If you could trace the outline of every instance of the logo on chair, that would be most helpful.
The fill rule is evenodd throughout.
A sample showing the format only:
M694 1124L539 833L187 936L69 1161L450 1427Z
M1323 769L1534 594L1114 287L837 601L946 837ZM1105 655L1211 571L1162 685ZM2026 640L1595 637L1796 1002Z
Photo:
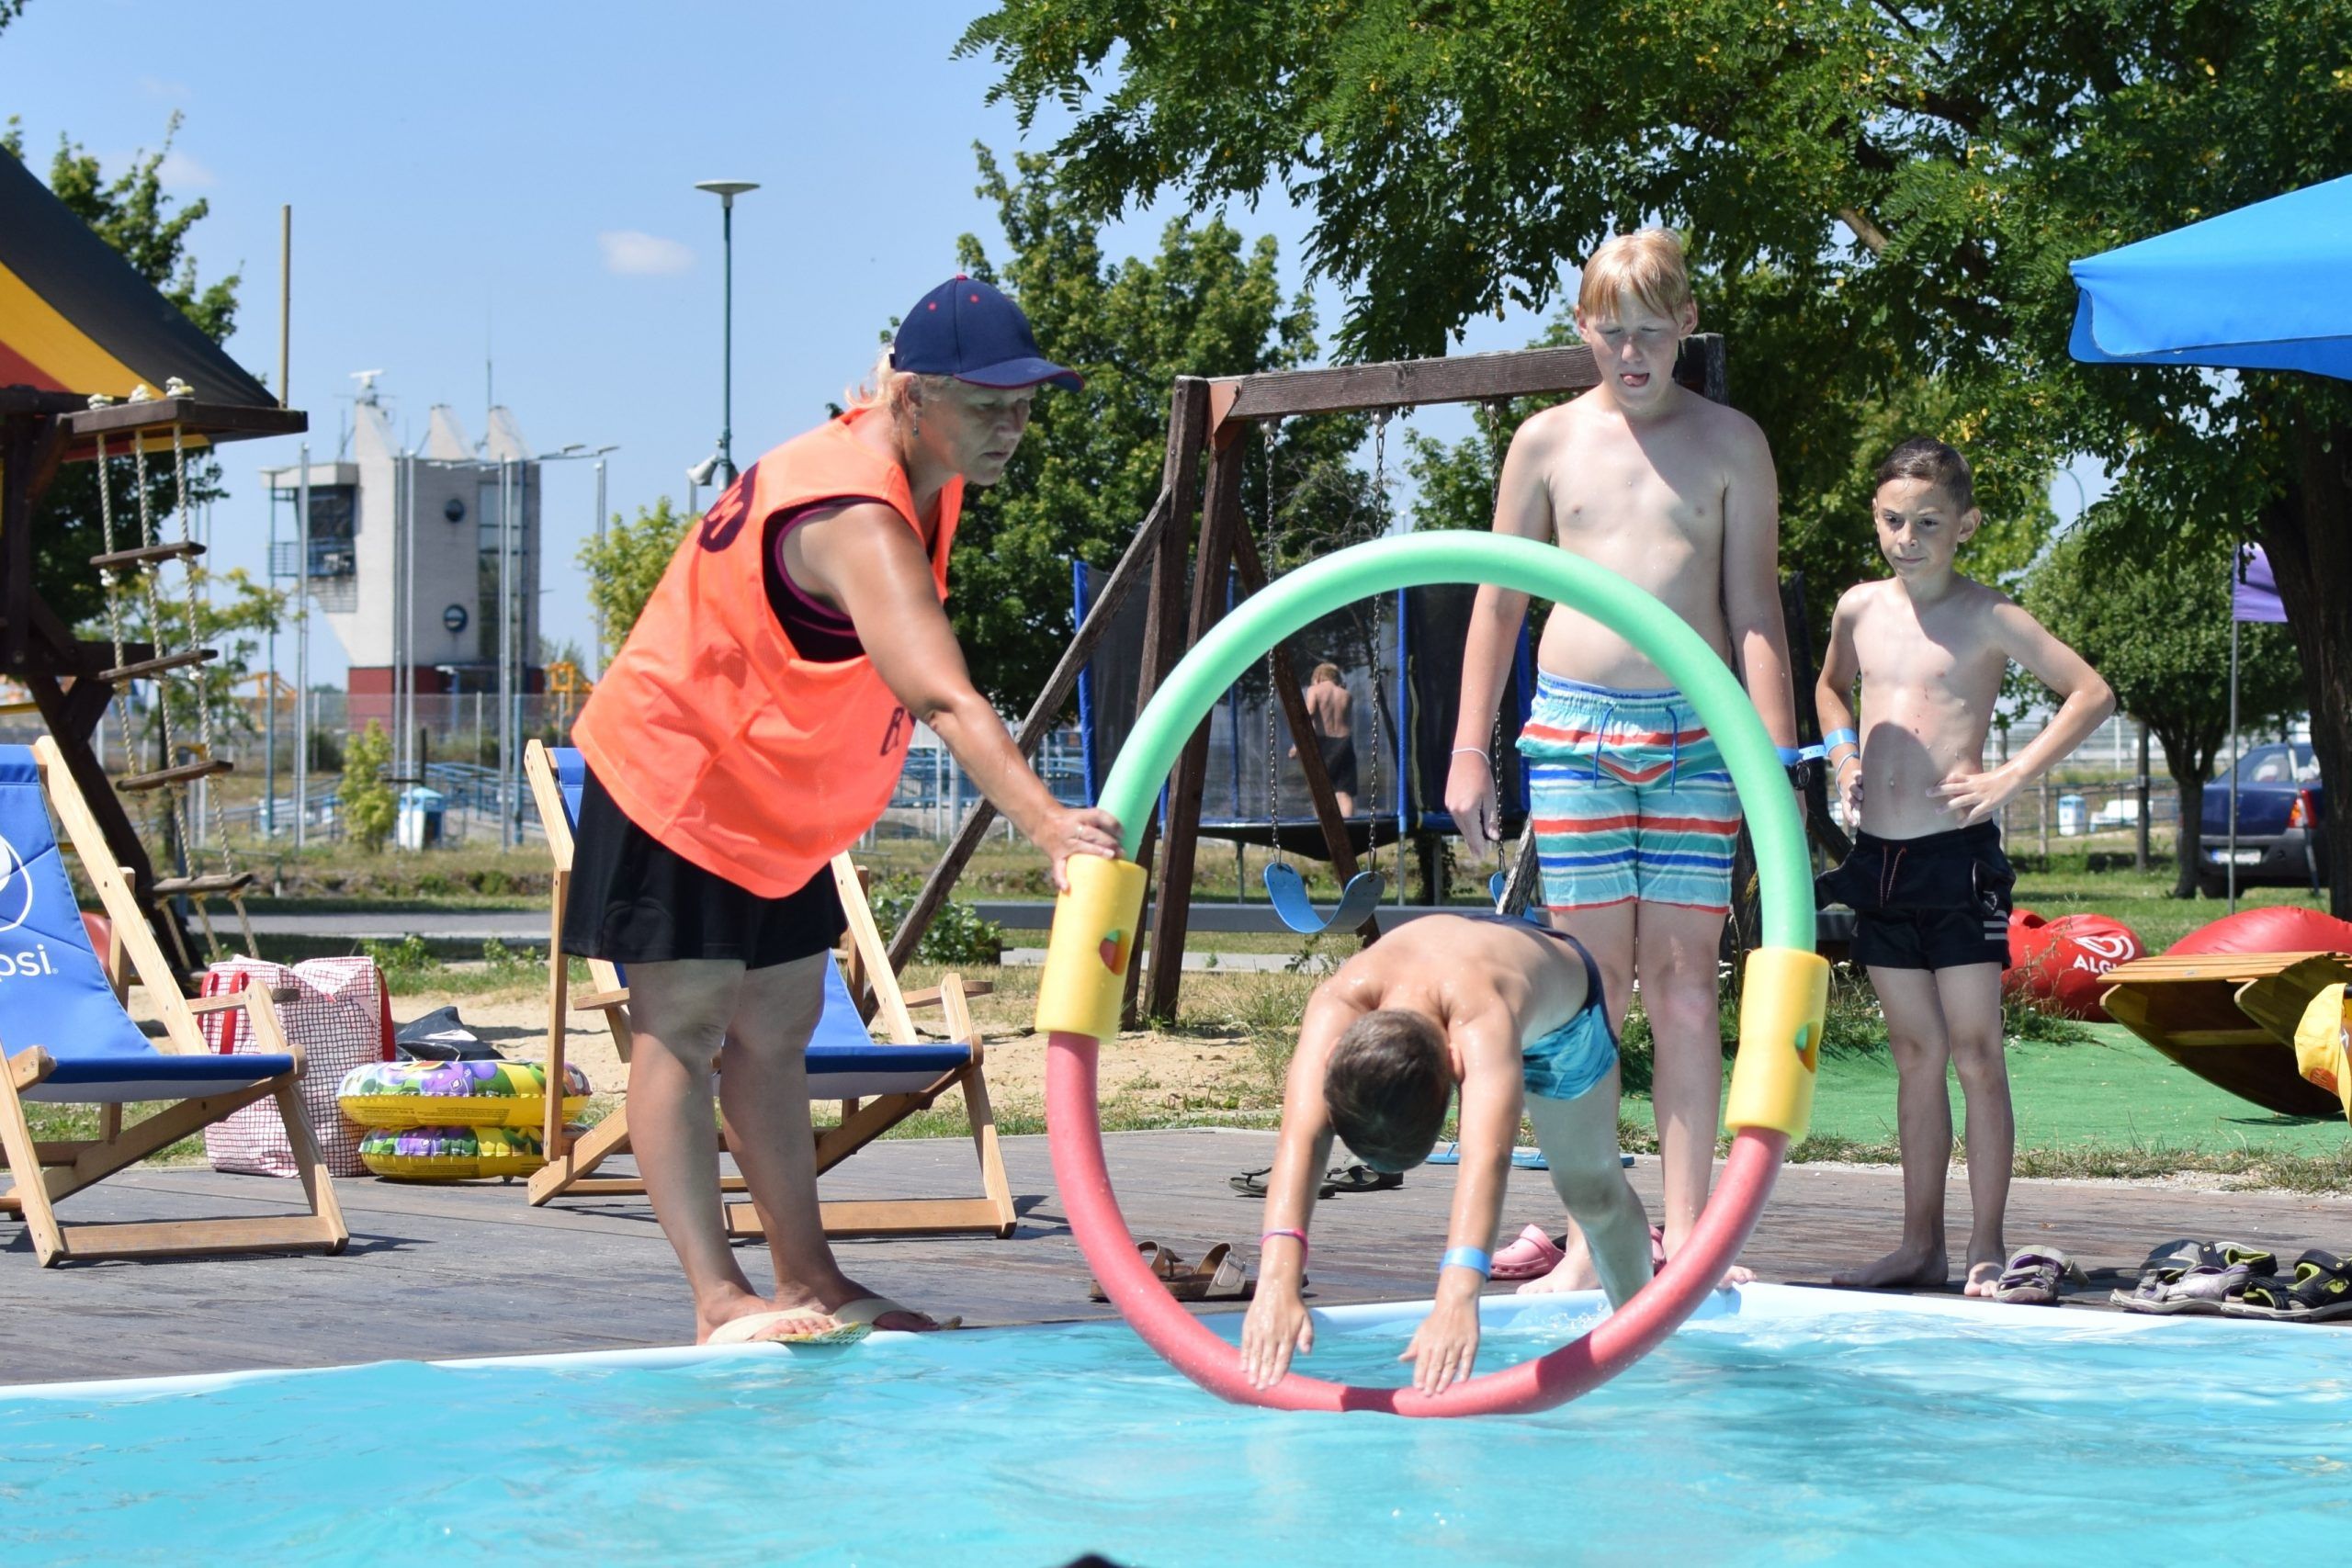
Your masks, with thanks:
M33 885L27 863L12 842L0 835L0 931L13 931L21 926L32 912Z

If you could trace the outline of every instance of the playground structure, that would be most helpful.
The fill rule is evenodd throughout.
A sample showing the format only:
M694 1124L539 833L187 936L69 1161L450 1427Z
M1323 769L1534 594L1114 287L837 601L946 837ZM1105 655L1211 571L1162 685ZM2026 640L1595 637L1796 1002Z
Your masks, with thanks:
M1591 350L1573 345L1429 360L1408 360L1215 378L1179 377L1173 388L1161 489L1119 561L1093 591L1087 614L1014 737L1024 756L1031 755L1070 703L1081 673L1119 624L1126 598L1148 580L1135 709L1146 706L1186 648L1198 643L1226 615L1228 571L1246 604L1269 580L1260 545L1241 504L1244 466L1253 460L1248 435L1262 422L1317 414L1387 413L1445 401L1481 404L1496 414L1514 398L1575 394L1599 384ZM1148 903L1149 939L1144 964L1127 967L1127 1015L1172 1016L1176 1010L1209 761L1209 732L1204 724L1175 762L1163 809L1145 825L1134 857L1160 891ZM1355 832L1341 816L1317 744L1297 675L1298 651L1287 635L1269 649L1268 680L1297 757L1322 853L1344 886L1360 869ZM922 887L891 943L891 962L904 964L992 822L995 813L984 801L976 807ZM1717 334L1694 334L1681 345L1676 379L1716 402L1727 400L1725 345ZM1521 907L1532 874L1531 846L1524 844L1503 899ZM1378 936L1378 917L1372 914L1354 929L1366 942Z
M144 597L151 639L166 626L156 575L172 561L189 573L205 547L187 536L187 457L220 442L304 432L307 415L284 407L13 158L0 158L0 280L10 300L0 340L0 672L25 690L97 825L115 865L130 872L132 895L181 974L192 966L194 949L175 901L241 892L242 879L177 865L162 877L91 742L119 687L200 671L215 651L192 645L175 649L121 636L119 592L134 581ZM66 462L96 463L106 544L89 564L107 582L113 637L84 641L36 587L35 509ZM186 761L173 754L119 781L125 794L163 793L184 825L186 787L229 767L210 754L209 725L200 723ZM181 525L177 539L164 539L152 512L146 464L158 457L171 463ZM137 496L120 522L137 539L117 540L110 462L126 462L136 472ZM195 632L192 578L182 626ZM188 837L176 829L168 840L185 857Z

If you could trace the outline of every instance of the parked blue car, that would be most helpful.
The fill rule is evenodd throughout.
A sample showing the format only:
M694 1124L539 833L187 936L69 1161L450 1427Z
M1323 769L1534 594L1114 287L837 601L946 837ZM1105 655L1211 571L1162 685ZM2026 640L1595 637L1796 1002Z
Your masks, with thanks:
M2256 746L2240 759L2236 836L2236 883L2324 886L2327 862L2324 795L2313 748L2301 742ZM2201 811L2200 886L2217 897L2225 889L2231 852L2229 839L2230 774L2226 772L2206 785Z

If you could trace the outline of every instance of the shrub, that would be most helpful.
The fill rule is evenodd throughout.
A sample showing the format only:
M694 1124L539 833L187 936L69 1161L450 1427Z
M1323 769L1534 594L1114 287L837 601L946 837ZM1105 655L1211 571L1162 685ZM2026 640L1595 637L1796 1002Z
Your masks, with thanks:
M951 965L995 965L1001 962L1003 944L1001 926L980 916L971 905L950 900L939 908L912 956L916 961ZM915 893L911 887L897 882L877 883L868 896L877 924L886 942L891 939L914 904Z

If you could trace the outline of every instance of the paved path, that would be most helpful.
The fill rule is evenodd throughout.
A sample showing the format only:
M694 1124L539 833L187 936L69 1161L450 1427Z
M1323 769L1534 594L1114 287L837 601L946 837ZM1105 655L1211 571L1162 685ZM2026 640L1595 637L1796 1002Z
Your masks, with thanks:
M18 1224L0 1217L0 1382L674 1344L690 1330L685 1299L670 1250L641 1199L530 1209L519 1185L416 1186L357 1179L337 1184L355 1237L345 1256L208 1258L38 1268ZM1013 1239L901 1239L840 1243L846 1269L871 1287L981 1325L1105 1317L1111 1310L1085 1300L1085 1272L1053 1188L1045 1140L1016 1136L1003 1145L1023 1222ZM2062 1245L2094 1269L2095 1285L2061 1310L2092 1309L2156 1242L2181 1235L2244 1238L2293 1256L2309 1246L2352 1253L2352 1200L2270 1193L2223 1194L2123 1184L2027 1180L2014 1187L2009 1242ZM1227 1177L1270 1163L1273 1135L1259 1132L1197 1131L1114 1134L1105 1143L1134 1232L1193 1257L1220 1238L1253 1258L1259 1205L1228 1190ZM1426 1297L1442 1237L1453 1173L1427 1170L1397 1190L1331 1199L1315 1217L1314 1296L1318 1303ZM1810 1283L1884 1251L1898 1226L1900 1180L1893 1170L1797 1167L1786 1171L1745 1256L1764 1279ZM284 1203L291 1183L150 1167L66 1201L66 1219L157 1219L266 1210ZM870 1147L824 1180L828 1196L944 1195L977 1190L967 1143L895 1141ZM1542 1173L1513 1173L1505 1233L1532 1221L1555 1224L1558 1210ZM1631 1173L1646 1203L1657 1201L1657 1163L1644 1158ZM741 1260L755 1281L766 1271L763 1247L745 1243ZM1966 1213L1965 1183L1954 1178L1952 1212Z

